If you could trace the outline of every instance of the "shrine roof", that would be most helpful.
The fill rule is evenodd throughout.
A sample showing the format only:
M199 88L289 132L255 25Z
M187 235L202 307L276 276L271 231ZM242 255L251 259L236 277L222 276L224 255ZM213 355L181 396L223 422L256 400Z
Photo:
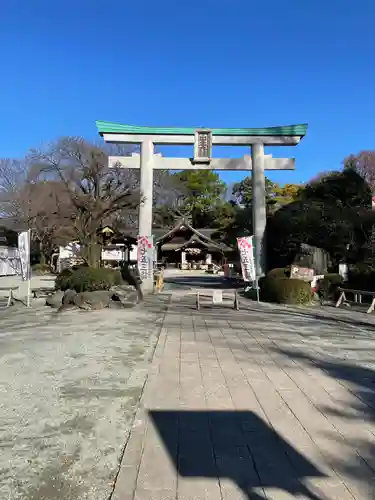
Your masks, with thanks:
M97 120L96 124L99 134L116 134L163 135L194 135L196 131L199 127L156 127L128 125L105 121ZM220 136L272 136L276 137L285 136L298 136L302 137L306 135L308 124L300 124L259 128L218 128L210 129L213 135Z

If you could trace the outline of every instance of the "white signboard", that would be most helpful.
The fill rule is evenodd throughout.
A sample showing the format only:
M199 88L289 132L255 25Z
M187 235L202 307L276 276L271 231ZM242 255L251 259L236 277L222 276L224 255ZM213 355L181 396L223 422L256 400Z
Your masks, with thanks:
M107 261L120 261L124 260L124 253L122 249L121 248L118 248L114 249L103 249L101 255L102 260Z
M59 255L60 259L70 259L79 255L80 249L80 245L76 243L69 243L68 245L59 247Z
M137 245L138 253L137 257L139 273L142 280L151 279L153 278L153 261L154 257L153 242L153 237L141 236L137 236Z
M254 256L253 235L248 237L237 238L237 244L239 249L240 255L242 274L243 279L245 282L256 281L256 272L255 267Z
M314 275L314 270L310 268L296 266L292 266L290 276L291 279L298 279L309 282L312 282Z
M30 258L30 231L25 231L18 234L18 244L19 254L21 267L21 271L22 281L26 281L30 280L31 275Z

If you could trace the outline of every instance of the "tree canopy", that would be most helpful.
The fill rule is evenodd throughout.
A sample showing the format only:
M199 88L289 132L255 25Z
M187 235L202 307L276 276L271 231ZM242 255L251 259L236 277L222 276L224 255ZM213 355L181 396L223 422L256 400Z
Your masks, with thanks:
M374 219L370 204L371 196L371 191L365 180L354 171L345 169L341 172L331 172L313 180L301 189L298 198L293 202L281 208L273 216L268 218L267 227L267 241L269 257L272 266L276 267L289 264L302 242L328 250L335 263L363 258L363 251L371 235L371 230Z
M97 144L78 137L62 137L42 148L32 150L22 159L0 159L0 216L13 218L32 228L33 238L38 241L43 255L48 259L56 245L75 240L81 241L86 249L91 249L85 257L93 266L98 264L98 230L104 225L133 228L138 226L138 210L141 194L139 190L139 171L117 168L108 169L108 155L129 155L133 149L105 144ZM329 252L334 262L347 261L374 261L371 239L375 222L371 202L375 186L375 151L364 151L344 158L342 171L320 173L306 185L286 184L282 186L266 178L267 229L266 236L270 266L277 267L290 263L300 244L305 243L323 248ZM217 228L216 237L235 247L237 236L252 235L252 183L250 175L232 186L232 200L227 200L227 186L215 171L197 169L177 172L154 171L153 226L168 228L174 225L177 217L187 216L196 228Z
M183 194L180 201L180 212L190 216L194 227L205 227L216 226L221 223L217 221L221 216L225 218L225 213L228 209L224 197L226 190L226 186L217 173L210 170L185 170L174 174L182 190Z
M293 184L287 184L281 187L279 184L272 181L267 177L265 178L266 200L266 204L268 212L274 211L282 206L295 200L298 196L301 186ZM234 184L233 189L233 195L237 203L245 207L251 207L252 203L252 179L250 175L238 183Z
M375 190L375 151L370 151L366 150L359 153L350 155L344 159L343 164L345 170L353 170L357 173L366 181L370 188L373 194Z

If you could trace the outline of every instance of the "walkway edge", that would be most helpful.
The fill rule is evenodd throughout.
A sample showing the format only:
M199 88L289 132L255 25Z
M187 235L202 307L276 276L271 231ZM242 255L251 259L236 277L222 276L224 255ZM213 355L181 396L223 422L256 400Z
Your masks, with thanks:
M113 488L108 500L133 500L134 496L134 492L138 475L139 467L143 453L145 439L147 435L148 421L145 414L143 403L146 392L149 388L152 381L156 379L159 372L161 362L167 336L167 331L164 325L166 316L170 307L172 296L171 294L163 316L159 334L152 353L148 360L150 364L142 388L129 432L123 449L120 457L118 469L114 482Z

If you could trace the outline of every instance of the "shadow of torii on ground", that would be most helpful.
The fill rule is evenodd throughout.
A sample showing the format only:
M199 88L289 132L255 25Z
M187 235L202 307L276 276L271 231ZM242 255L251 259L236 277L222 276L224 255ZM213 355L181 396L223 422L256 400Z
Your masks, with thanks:
M303 480L310 477L323 478L324 474L290 445L273 429L252 411L188 411L150 410L149 415L180 476L187 478L207 478L230 479L242 490L246 498L253 500L270 498L262 495L267 488L283 490L294 496L299 495L311 500L323 500L303 484Z

